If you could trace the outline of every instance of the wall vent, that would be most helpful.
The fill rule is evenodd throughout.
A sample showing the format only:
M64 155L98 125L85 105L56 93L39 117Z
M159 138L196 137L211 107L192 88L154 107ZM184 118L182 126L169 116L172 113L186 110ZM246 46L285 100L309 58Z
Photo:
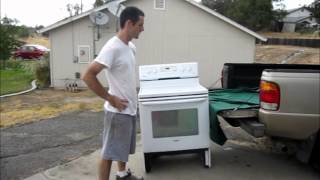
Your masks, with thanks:
M165 10L165 0L154 0L154 9L161 10Z

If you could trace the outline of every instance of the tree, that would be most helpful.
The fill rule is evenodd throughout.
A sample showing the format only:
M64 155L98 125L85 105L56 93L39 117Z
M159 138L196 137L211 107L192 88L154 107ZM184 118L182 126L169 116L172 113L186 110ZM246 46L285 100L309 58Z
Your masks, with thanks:
M72 4L68 3L66 6L67 10L69 13L70 18L72 15L73 17L73 11L72 13L73 7L72 9Z
M272 6L272 2L269 0L238 0L231 4L231 5L226 12L226 15L231 18L243 25L247 27L256 31L261 30L266 27L270 27L269 26L273 18Z
M94 7L98 7L103 5L105 3L104 0L95 0Z
M41 29L45 27L42 25L36 25L35 28L36 30L40 30Z
M314 17L314 19L315 17L317 21L320 25L320 0L315 0L309 7L309 8L311 11Z
M281 4L281 0L202 0L202 3L212 9L232 19L240 24L256 31L264 29L269 27L272 21L276 19L276 15L273 10L272 2L278 2ZM280 14L276 14L279 16Z
M274 9L277 10L277 9L280 10L284 11L285 7L286 7L284 3L282 1L284 0L272 0L272 1L274 4Z
M220 13L221 14L225 15L225 13L230 6L234 1L235 0L202 0L202 3L208 7Z
M83 5L81 4L80 6L78 3L72 4L68 3L66 6L67 10L69 13L69 15L70 17L75 15L79 15L82 11Z
M11 19L7 17L5 17L1 19L0 28L0 35L1 33L0 40L0 60L2 60L4 61L10 58L11 54L12 51L21 45L22 45L22 42L18 41L17 38L17 26L14 24L18 23L16 19Z
M81 7L80 6L77 2L73 7L75 15L81 14L80 13Z
M104 4L114 1L116 0L95 0L95 3L93 4L94 8L101 6Z

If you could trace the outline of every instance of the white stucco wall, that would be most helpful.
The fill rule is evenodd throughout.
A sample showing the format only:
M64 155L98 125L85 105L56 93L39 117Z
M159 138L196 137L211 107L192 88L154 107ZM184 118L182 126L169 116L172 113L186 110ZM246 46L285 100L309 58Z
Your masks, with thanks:
M207 87L211 87L220 77L223 64L229 62L241 62L252 63L254 59L255 47L255 38L247 33L242 31L235 27L194 6L183 0L166 0L166 10L154 10L153 0L131 0L125 5L133 5L142 9L146 13L145 22L145 31L141 34L139 39L133 41L137 47L137 70L139 65L166 63L195 62L199 62L200 82ZM57 88L64 87L65 79L74 79L76 71L83 73L88 64L79 64L73 62L73 53L77 53L77 48L72 48L79 44L83 45L88 44L92 47L93 43L92 36L92 26L88 16L84 18L60 27L50 32L51 44L51 59L53 86ZM106 41L116 33L116 20L112 18L108 27L101 31L102 38L96 44L97 53ZM108 86L102 78L103 85ZM84 85L80 80L79 85ZM137 72L137 82L138 80L138 70ZM100 77L104 76L101 73Z
M51 77L51 86L58 88L64 88L66 83L76 82L80 87L84 87L85 85L81 80L75 78L75 73L78 72L82 75L89 63L84 63L74 62L74 58L80 57L78 50L79 46L89 46L90 50L90 61L94 60L93 31L93 25L88 16L78 20L62 26L50 32L51 53L50 55ZM116 33L116 21L114 16L108 14L110 19L108 24L99 27L101 37L95 44L96 53L98 52L106 41ZM100 74L99 77L104 83L103 74ZM97 32L97 29L94 30Z
M248 34L223 21L218 19L212 15L182 0L166 0L166 10L154 10L153 5L153 0L146 1L132 0L129 5L136 5L142 9L146 13L145 22L145 32L142 33L139 40L134 41L138 48L137 59L138 63L142 65L147 64L168 63L191 62L199 62L200 82L207 87L211 86L219 79L224 62L245 62L250 63L254 61L255 47L255 38Z
M282 32L295 32L296 23L284 23L282 28Z

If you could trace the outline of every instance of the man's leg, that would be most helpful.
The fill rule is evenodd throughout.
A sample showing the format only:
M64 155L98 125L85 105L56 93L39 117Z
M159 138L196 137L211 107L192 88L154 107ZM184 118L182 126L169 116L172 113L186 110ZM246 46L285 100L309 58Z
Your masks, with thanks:
M118 170L119 170L116 176L116 180L143 180L143 177L136 176L132 174L132 172L128 169L127 171L126 166L126 162L122 162L118 161Z
M112 160L109 160L101 159L99 163L99 180L109 180L110 173L112 162Z
M119 172L127 170L126 169L126 162L124 162L118 161L118 170Z

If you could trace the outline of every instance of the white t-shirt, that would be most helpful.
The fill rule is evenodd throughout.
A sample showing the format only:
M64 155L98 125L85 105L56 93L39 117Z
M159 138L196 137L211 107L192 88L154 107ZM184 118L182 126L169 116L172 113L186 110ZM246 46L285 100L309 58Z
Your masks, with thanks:
M136 89L135 66L135 54L136 48L134 44L130 42L128 45L126 44L116 36L113 36L104 46L97 56L94 61L106 66L105 73L109 86L108 94L114 95L129 102L127 108L120 112L106 101L104 105L105 110L119 113L132 115L136 115L137 107L137 94Z

